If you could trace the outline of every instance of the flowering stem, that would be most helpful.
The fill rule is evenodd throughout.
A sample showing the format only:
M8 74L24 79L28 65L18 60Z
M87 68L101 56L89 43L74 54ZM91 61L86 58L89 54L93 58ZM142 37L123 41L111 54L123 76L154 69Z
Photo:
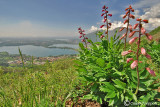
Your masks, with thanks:
M139 21L139 34L138 47L136 55L137 62L139 58L139 53L140 45L141 31L142 26L141 25L141 21ZM137 74L137 83L138 81L136 90L135 94L137 94L138 93L140 81L139 77L138 64L136 68Z
M129 8L128 20L128 22L126 32L125 41L124 48L124 52L126 50L126 46L127 36L129 24L129 18L130 14L130 10Z
M108 39L108 20L107 20L106 21L107 27L107 41ZM107 19L107 16L106 14L106 18Z

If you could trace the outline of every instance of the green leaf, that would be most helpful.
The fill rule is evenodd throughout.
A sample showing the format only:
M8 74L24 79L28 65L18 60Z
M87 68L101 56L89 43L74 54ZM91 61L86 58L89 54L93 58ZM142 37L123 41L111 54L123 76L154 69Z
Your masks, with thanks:
M79 47L83 50L85 50L85 48L83 44L84 43L79 43Z
M115 91L111 91L113 92L108 92L107 96L105 97L110 98L114 98L116 95Z
M91 91L93 92L98 88L98 84L97 83L93 83L95 84L91 87Z
M85 95L84 94L83 99L92 99L93 95L91 94L87 94L89 95Z
M111 63L108 63L106 67L104 68L107 69L108 69L112 67Z
M104 85L102 86L101 84L100 89L102 92L111 92L117 89L110 83L108 82L103 82Z
M110 99L109 102L109 106L113 106L114 102L114 99Z
M135 102L136 101L137 103L137 98L135 94L133 92L132 96Z
M107 80L104 78L100 78L99 81L101 82Z
M102 58L98 58L96 61L96 65L97 64L102 67L104 67L105 63L105 62Z
M125 89L126 85L127 84L123 82L118 79L112 81L117 85L114 85L118 88Z
M124 96L125 95L121 94L121 102L125 101L124 100Z

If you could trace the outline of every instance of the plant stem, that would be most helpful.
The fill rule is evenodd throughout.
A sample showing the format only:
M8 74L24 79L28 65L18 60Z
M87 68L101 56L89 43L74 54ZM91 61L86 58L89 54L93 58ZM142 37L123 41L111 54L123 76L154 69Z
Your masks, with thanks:
M139 21L139 36L138 47L137 51L136 56L137 61L140 62L138 61L139 57L139 52L140 46L140 42L141 38L140 40L141 36L141 29L142 25L141 27L141 21ZM140 81L139 77L138 64L136 68L137 74L137 83L138 81L136 90L135 94L137 94L138 93Z
M108 20L106 20L107 31L107 41L108 39ZM107 13L106 15L106 19L107 19Z

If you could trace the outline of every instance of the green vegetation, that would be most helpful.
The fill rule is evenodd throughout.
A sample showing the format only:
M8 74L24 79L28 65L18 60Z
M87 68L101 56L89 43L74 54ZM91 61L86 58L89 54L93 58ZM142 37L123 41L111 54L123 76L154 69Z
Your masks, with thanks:
M50 63L46 63L45 65L36 66L33 68L24 68L26 69L18 68L1 68L0 71L0 105L3 107L10 107L15 106L15 107L19 106L26 107L30 107L34 106L39 107L53 107L58 106L60 107L64 105L66 100L70 95L70 91L74 89L73 85L74 86L77 80L77 72L75 71L73 59L69 58L65 58L58 61L55 61L54 64ZM10 73L5 71L10 70Z

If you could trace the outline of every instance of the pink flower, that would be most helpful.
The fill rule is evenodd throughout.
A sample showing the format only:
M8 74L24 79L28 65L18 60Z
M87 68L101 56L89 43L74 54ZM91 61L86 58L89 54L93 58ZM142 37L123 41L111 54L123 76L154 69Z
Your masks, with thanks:
M132 31L129 35L129 38L133 36L134 35L136 31Z
M133 61L133 62L130 67L132 68L130 69L134 69L138 64L138 61L137 60Z
M122 37L120 37L120 40L124 38L127 34L125 32L125 35L124 33Z
M120 54L123 56L124 56L132 52L131 50L127 50L129 51L124 51Z
M129 42L130 46L138 37L133 37L135 38L132 38Z
M142 46L141 51L142 56L143 55L146 55L146 51Z
M126 8L125 11L126 11L130 8Z
M111 17L112 15L113 14L109 14L107 15Z
M136 29L138 25L138 23L134 25L133 28L134 29Z
M85 40L83 39L80 41L85 42Z
M146 69L152 76L156 76L154 71L152 70L148 67Z
M105 11L105 13L108 13L108 11Z
M107 23L111 26L113 24L109 23Z
M78 30L83 30L80 28L82 27L78 28Z
M102 28L106 25L101 25L100 28Z
M146 53L145 57L149 59L151 59L151 56L150 55Z
M88 39L88 37L85 37L85 39Z
M142 27L141 29L141 33L144 34L145 34L146 30Z
M129 29L132 30L132 25L129 25Z
M106 17L105 19L104 17L104 24L107 20Z
M128 10L126 13L126 16L129 12Z
M127 63L128 63L134 59L132 58L127 58Z

